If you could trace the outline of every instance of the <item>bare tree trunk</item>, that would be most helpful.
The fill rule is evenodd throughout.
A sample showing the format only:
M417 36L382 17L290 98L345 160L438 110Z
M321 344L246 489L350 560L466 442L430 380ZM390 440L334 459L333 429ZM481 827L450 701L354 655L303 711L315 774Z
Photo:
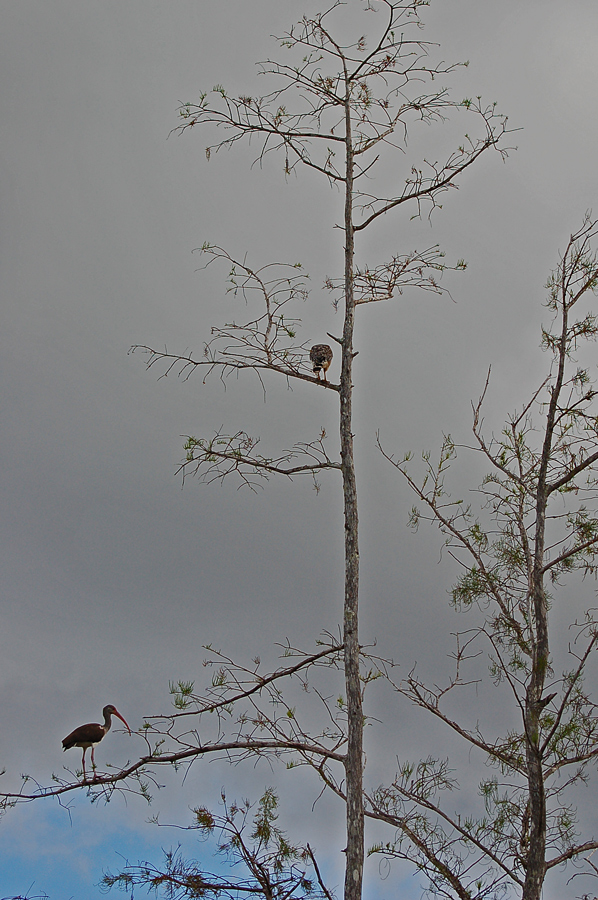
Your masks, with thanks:
M346 161L345 232L345 316L343 333L340 402L340 434L343 481L345 543L344 653L348 724L348 741L346 762L347 810L347 838L344 900L360 900L362 892L364 848L363 771L363 721L361 687L359 673L358 594L359 584L358 514L353 447L352 420L352 380L353 338L355 305L353 277L354 242L353 219L353 169L354 165L349 98L350 88L347 84L346 113Z
M540 743L540 724L541 702L548 664L549 646L546 599L543 581L542 566L544 559L544 544L546 509L545 471L540 475L541 483L538 489L534 569L533 573L532 598L535 626L535 639L532 654L532 671L526 694L525 712L526 758L529 799L530 821L529 849L526 862L526 874L523 896L524 900L540 900L546 869L546 802L543 765Z
M559 364L547 414L547 422L538 477L536 500L536 518L534 548L534 561L531 590L535 632L532 659L532 671L526 694L525 722L526 738L526 756L530 811L530 835L523 900L540 900L546 869L546 800L542 754L540 746L540 717L542 706L541 702L549 663L549 644L548 611L544 581L546 514L549 492L547 481L548 466L551 458L553 438L559 397L562 389L567 351L568 318L566 297L563 297L561 333L559 344Z

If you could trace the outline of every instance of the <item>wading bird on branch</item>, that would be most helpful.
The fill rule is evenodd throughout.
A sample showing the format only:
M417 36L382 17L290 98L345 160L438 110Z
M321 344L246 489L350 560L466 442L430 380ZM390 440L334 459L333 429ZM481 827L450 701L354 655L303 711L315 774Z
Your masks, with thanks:
M113 705L108 705L103 708L104 721L103 725L96 723L90 723L80 726L63 739L62 743L64 751L76 747L81 748L83 752L82 760L83 774L84 780L86 780L85 761L86 750L91 747L91 754L92 768L95 769L94 748L101 741L111 728L113 715L117 716L125 725L131 735L131 730L128 724L124 718Z
M323 371L323 380L326 381L326 373L331 363L333 356L332 348L326 344L315 344L310 351L310 359L313 365L313 370L319 381L320 379L320 371Z

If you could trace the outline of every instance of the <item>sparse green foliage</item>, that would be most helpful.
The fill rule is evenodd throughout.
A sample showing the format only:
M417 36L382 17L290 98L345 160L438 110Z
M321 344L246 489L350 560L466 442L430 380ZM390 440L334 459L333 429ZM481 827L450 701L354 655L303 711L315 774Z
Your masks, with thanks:
M587 215L581 229L571 238L547 286L553 322L542 331L542 346L551 356L548 376L499 436L487 440L482 431L481 408L489 383L474 411L473 431L478 450L491 467L479 490L484 502L478 513L452 499L444 485L448 467L456 458L455 446L445 438L436 466L425 453L423 475L417 480L409 469L410 458L388 458L407 480L428 518L439 526L450 554L463 569L451 593L455 607L476 616L469 631L457 636L456 674L447 686L430 688L413 672L396 689L442 721L502 773L480 783L485 812L466 826L446 810L439 797L423 794L412 778L412 768L373 798L382 818L395 821L398 832L397 844L376 848L381 854L418 859L436 889L449 897L499 898L512 889L525 900L539 900L547 873L571 860L581 861L598 846L598 840L579 836L570 789L587 781L598 743L598 717L594 701L584 687L584 672L598 648L598 623L590 600L583 620L570 622L572 668L559 677L553 670L550 637L550 608L567 604L567 594L553 593L578 572L582 577L598 573L598 411L589 371L575 360L585 341L595 339L597 329L591 296L598 293L598 256L593 246L598 236L598 224ZM497 737L489 737L478 725L456 722L446 711L446 699L454 690L467 687L464 672L481 653L485 641L489 672L495 683L508 689L520 725ZM425 516L415 511L409 519L412 525ZM418 839L405 844L411 828ZM440 788L443 769L435 762Z
M136 887L145 887L170 900L182 900L186 898L205 898L211 900L243 896L262 897L266 900L333 900L321 881L318 865L309 844L303 847L291 845L277 823L278 798L273 788L266 788L255 809L248 800L228 805L224 792L222 796L223 813L216 816L203 807L193 810L195 821L187 830L198 830L204 837L216 839L215 852L225 858L230 865L230 877L205 870L196 860L185 860L180 848L164 852L164 866L160 868L146 862L128 866L118 874L105 873L101 884L106 888L116 887L129 893ZM238 867L242 867L242 874L238 874Z
M194 688L194 681L185 682L180 680L175 684L171 682L169 687L171 695L175 696L173 702L176 708L182 710L188 708L191 702L190 698L192 697Z

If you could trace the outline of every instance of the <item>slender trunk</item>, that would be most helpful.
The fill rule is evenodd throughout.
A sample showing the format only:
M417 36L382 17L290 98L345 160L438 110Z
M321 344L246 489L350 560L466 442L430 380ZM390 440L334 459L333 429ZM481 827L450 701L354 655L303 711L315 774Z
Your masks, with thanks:
M540 749L540 726L541 702L548 665L549 650L548 615L543 572L546 518L546 468L542 459L540 468L536 510L536 526L534 567L532 575L532 599L535 629L531 675L527 687L525 709L526 755L530 817L529 849L527 856L526 875L523 896L524 900L540 900L545 875L546 835L546 802L542 756ZM547 458L550 451L550 442L545 446L543 455ZM548 431L551 431L549 416Z
M352 382L353 338L355 303L353 288L354 235L353 228L353 155L349 98L347 93L346 108L346 186L344 226L345 234L345 316L343 334L340 403L340 434L344 505L345 549L344 646L344 657L348 726L348 741L345 767L347 802L346 812L347 832L345 887L344 900L361 900L363 875L364 843L363 779L363 721L361 687L359 671L358 597L359 577L358 516L352 433Z
M533 653L531 677L527 689L525 709L526 757L530 818L529 848L526 863L526 874L522 900L540 900L546 869L545 861L546 849L546 800L544 782L543 762L540 750L540 725L541 701L548 663L548 651L547 608L542 574L534 571L533 603L535 615L536 631ZM545 508L540 509L541 528L541 542L543 547Z
M543 573L545 549L546 514L549 492L547 485L548 464L550 459L559 397L563 384L566 355L566 337L568 329L566 298L563 298L562 320L558 370L548 410L545 436L540 463L536 500L536 517L531 595L534 617L534 640L531 676L527 687L525 710L526 756L530 817L530 832L523 900L540 900L546 871L546 801L542 755L540 749L540 718L542 706L541 701L549 664L548 610Z

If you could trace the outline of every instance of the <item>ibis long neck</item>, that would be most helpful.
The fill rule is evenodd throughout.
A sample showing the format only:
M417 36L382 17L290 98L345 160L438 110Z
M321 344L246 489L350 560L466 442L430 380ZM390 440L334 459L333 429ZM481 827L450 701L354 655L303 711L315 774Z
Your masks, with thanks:
M111 729L112 721L112 713L109 711L104 711L104 733L107 733Z

